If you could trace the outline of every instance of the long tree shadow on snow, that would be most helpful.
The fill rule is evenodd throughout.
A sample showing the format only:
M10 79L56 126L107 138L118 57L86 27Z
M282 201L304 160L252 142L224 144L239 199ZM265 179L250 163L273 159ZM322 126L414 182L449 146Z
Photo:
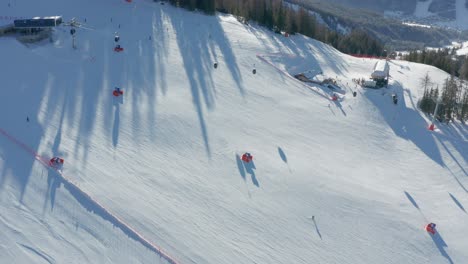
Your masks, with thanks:
M414 199L408 192L404 191L405 194L407 198L412 204L413 206L419 210L420 210L420 208Z
M119 62L114 59L116 65L111 65L115 70L122 73L119 84L125 90L127 95L131 94L125 104L125 108L131 108L132 137L133 141L142 137L142 131L149 131L151 140L156 139L157 123L157 105L159 95L165 95L168 89L167 80L167 74L168 56L172 50L168 45L168 34L170 34L166 25L166 15L161 7L155 6L151 16L144 16L130 20L130 27L139 29L132 40L126 42L126 49L123 54L114 54L115 59L121 57ZM150 107L142 109L142 102L148 103Z
M56 63L43 64L41 58L37 61L29 63L15 63L10 65L12 72L31 72L31 78L20 79L8 78L4 80L6 86L14 88L9 90L8 96L0 97L0 113L15 112L15 115L0 115L0 124L9 124L5 128L8 133L15 136L31 154L36 153L44 135L44 126L48 131L53 130L57 127L50 124L56 119L56 115L60 114L58 128L53 143L44 144L46 150L40 154L46 158L56 155L62 156L59 149L62 139L62 129L65 121L71 124L75 118L82 118L75 113L76 105L80 105L77 94L79 90L73 83L83 83L85 79L82 71L77 75L76 64L67 64L71 71L63 71L62 66ZM4 169L5 171L12 170L15 180L19 185L20 193L18 200L22 201L30 177L33 173L32 169L35 160L28 155L24 155L24 151L16 146L8 144L0 144L0 148L8 148ZM5 172L1 172L0 186L3 185ZM85 122L94 122L94 113ZM19 116L21 120L8 121ZM42 113L42 121L38 120L39 113ZM34 60L29 57L26 59L18 58L18 60ZM36 67L38 63L45 65L44 67ZM29 49L23 53L29 55ZM25 119L29 116L29 122ZM24 120L21 118L24 114Z
M192 23L182 18L185 11L179 11L178 15L174 17L171 21L177 37L177 41L182 57L186 75L188 79L191 91L192 99L194 106L196 110L204 143L205 149L208 155L211 156L211 152L209 144L208 131L203 111L203 98L206 108L211 110L214 106L214 101L213 90L214 86L211 74L211 61L210 57L208 43L205 35L193 30ZM193 23L197 23L195 20Z
M102 72L98 70L98 65L86 65L88 66L81 65L78 70L78 75L76 81L75 90L80 92L81 104L79 120L79 128L78 126L79 135L75 143L74 150L75 154L82 153L82 162L86 165L87 163L89 151L92 141L91 141L96 123L97 111L100 105L100 100L102 96L111 96L111 93L106 93L108 87L101 87L97 89L93 89L89 87L95 87L97 82L102 78ZM74 111L70 107L68 111Z
M454 173L450 167L446 167L447 169L455 180L463 190L467 193L468 193L468 188L466 187L465 187L464 183L460 181L461 180L457 178L459 177Z
M195 109L196 110L206 151L210 158L211 152L208 135L208 130L204 115L204 105L209 111L215 107L214 85L212 73L212 67L213 61L210 44L211 39L216 39L222 52L228 59L233 60L228 62L236 64L234 56L230 50L229 43L216 18L208 18L216 22L211 28L212 32L208 33L215 37L210 39L205 27L201 25L199 15L183 18L187 11L179 10L175 15L171 16L171 23L177 37L177 41L181 54L186 76L188 80ZM234 78L240 87L241 80L239 72L237 66L230 66ZM194 31L194 25L200 25ZM201 20L208 17L203 16Z
M406 191L404 191L404 193L406 197L411 203L418 211L422 218L424 218L427 223L428 221L428 220L424 213L421 210L415 199L413 198L411 194Z
M67 89L66 88L65 93L63 100L63 104L62 109L60 115L59 126L55 137L54 140L52 148L52 153L54 157L57 156L62 157L65 155L60 150L59 151L62 140L62 136L64 119L67 112L67 108L69 104L70 99L69 95L70 91L69 90L71 89Z
M438 123L437 128L443 132L441 133L432 133L437 140L444 148L458 166L465 176L468 176L468 172L466 170L466 164L465 166L460 163L467 163L468 151L468 141L464 140L467 135L468 137L468 132L465 127L460 127L458 123L456 122L449 125ZM460 154L462 160L458 160L449 149L446 143L450 143L453 148ZM405 88L405 92L410 96L408 96L412 104L413 109L418 109L412 98L411 94L411 90Z
M393 90L397 95L399 99L397 105L393 104L390 93L386 90L373 90L369 89L364 92L364 96L379 110L383 118L396 135L412 142L428 157L441 166L445 166L441 156L440 150L437 146L434 136L426 130L427 125L426 121L422 118L420 112L414 108L410 108L406 105L402 86L397 82L392 85Z
M38 120L39 109L41 108L44 97L54 84L54 78L49 74L47 68L38 69L32 63L12 63L8 65L11 72L31 72L34 80L38 85L31 87L29 78L2 78L2 86L7 88L0 97L0 129L13 136L23 144L26 148L32 152L37 152L43 138L45 123ZM0 173L0 192L9 176L14 186L18 188L18 200L22 202L31 176L35 173L33 169L35 160L27 153L5 135L0 134L0 154L4 160L3 169ZM26 58L18 58L19 61L28 61L29 57L28 49L23 53ZM2 52L0 52L0 57L2 56ZM51 101L55 101L52 97Z
M245 89L244 89L242 76L239 69L236 58L233 52L233 49L228 38L227 37L226 33L221 26L221 21L216 15L214 23L210 23L210 31L209 36L210 42L210 50L215 53L215 44L220 50L221 54L224 58L225 63L231 74L234 81L235 81L241 95L245 96ZM213 54L216 60L217 55Z
M0 155L4 161L2 170L0 173L0 193L3 189L3 187L8 178L11 178L11 181L17 190L18 195L17 197L20 202L22 202L30 179L35 173L33 169L35 159L23 149L19 148L16 144L12 142L6 137L0 134ZM41 139L42 129L40 125L34 121L35 124L30 124L30 126L24 128L31 132L31 137L28 138L29 144L26 146L33 151L36 151L39 145ZM15 133L17 129L11 129L5 132L11 133ZM21 133L25 133L22 130Z
M284 163L288 163L287 157L285 153L281 147L278 147L278 153L280 157Z
M435 132L433 133L437 140L441 144L452 159L458 166L464 176L468 176L468 170L467 172L468 164L468 140L464 139L468 136L468 132L465 125L454 122L447 124L441 123L436 121L436 128L442 132ZM456 157L449 149L449 147L454 148L459 154L460 159Z
M445 134L451 134L450 130L450 126L442 124L438 126L443 132L443 134L437 133L430 133L427 131L434 139L434 142L436 139L453 160L459 167L461 172L466 176L468 176L468 174L465 168L460 162L466 162L466 158L468 151L467 142L463 141L464 137L463 133L467 131L462 129L461 133L450 137L445 136ZM468 190L458 178L457 174L453 172L452 168L446 164L440 164L444 167L449 171L460 186L466 193ZM460 155L463 159L461 161L456 158L453 154L451 150L447 147L447 143L450 143ZM410 89L405 89L405 92L408 93L408 97L412 105L413 109L418 109L412 98Z
M453 154L449 149L447 146L447 144L446 140L441 139L440 136L435 135L440 143L449 155L458 166L463 174L464 176L468 176L468 173L465 168L460 162L464 162L464 159L463 161L459 161ZM455 144L450 144L453 146L465 146L465 148L468 148L468 144L466 144L459 142L455 142ZM460 149L456 148L459 152L461 155L463 159L466 152L467 153L466 149Z
M467 213L463 205L459 202L457 198L450 193L449 194L449 195L457 206L464 212Z

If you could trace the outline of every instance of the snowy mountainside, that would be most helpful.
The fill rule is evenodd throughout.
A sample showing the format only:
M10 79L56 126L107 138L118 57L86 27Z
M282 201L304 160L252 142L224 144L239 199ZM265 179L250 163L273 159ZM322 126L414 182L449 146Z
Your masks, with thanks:
M389 88L368 91L355 85L353 79L369 76L376 61L347 56L327 45L298 35L287 38L254 25L245 25L228 15L208 16L146 1L84 1L61 0L33 1L17 0L11 10L12 14L25 17L62 14L66 20L76 16L94 30L78 29L76 50L72 50L68 27L57 31L52 41L26 46L11 38L0 38L0 68L4 75L0 102L0 161L0 226L0 259L5 262L26 263L168 263L139 238L136 233L162 249L179 263L459 263L468 258L466 221L468 201L468 129L463 124L437 125L435 133L427 132L428 118L417 110L416 104L423 92L419 87L419 79L429 72L434 82L441 84L448 74L432 67L400 61L391 61L391 80ZM319 85L302 83L291 76L303 72L315 73L334 78L345 92L336 103L330 100L332 91ZM64 157L65 163L61 174L44 166L37 158L56 156ZM422 228L430 221L437 223L439 233L432 237ZM124 51L120 54L113 51L116 30ZM248 150L254 157L253 163L243 163L239 157ZM111 91L117 86L124 90L124 97L114 98ZM64 181L61 175L73 182L88 198ZM120 219L115 219L99 209L97 202ZM397 106L390 101L393 92L400 98ZM136 232L131 233L122 222Z
M414 22L415 23L433 26L444 27L457 30L468 30L468 8L466 0L452 0L448 1L442 0L429 0L427 1L418 1L413 14L408 14L404 15L396 13L392 10L386 10L386 12L389 16L398 17L406 21Z
M288 0L287 2L300 5L319 14L322 19L331 29L344 33L349 32L354 29L362 30L366 31L369 35L377 39L386 46L396 50L406 50L419 49L425 46L438 46L449 45L452 41L466 38L466 34L453 29L437 26L431 26L431 23L427 24L423 21L419 21L412 16L413 10L410 12L402 12L380 3L374 2L386 8L385 12L380 9L376 10L370 7L364 8L358 8L352 5L348 6L340 5L332 1L324 2L320 2L309 0Z
M467 23L468 15L468 8L466 0L425 0L421 1L417 0L383 0L379 1L365 0L331 0L330 2L339 4L351 7L387 13L390 16L394 16L404 18L406 21L411 19L416 23L433 25L446 26L456 29L463 30L468 29Z
M405 13L411 13L414 9L418 0L381 0L377 1L371 0L332 0L327 2L335 3L355 8L371 10L378 11L383 11L387 9L394 11L399 11ZM325 0L321 2L326 2Z

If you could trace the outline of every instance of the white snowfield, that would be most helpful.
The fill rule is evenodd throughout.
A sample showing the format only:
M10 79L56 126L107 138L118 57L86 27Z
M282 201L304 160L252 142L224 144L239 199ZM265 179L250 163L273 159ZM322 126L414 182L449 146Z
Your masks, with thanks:
M423 93L418 81L428 72L435 83L441 85L447 74L435 68L401 61L390 61L390 87L379 90L368 90L356 87L352 79L369 77L377 60L353 58L317 41L298 35L287 38L254 25L245 25L228 15L207 16L148 1L80 0L15 0L9 9L2 6L2 11L25 17L62 15L66 21L74 17L94 30L77 29L77 50L73 50L68 28L58 29L52 41L26 46L11 38L0 38L0 201L0 263L170 263L238 263L468 263L468 128L461 123L437 124L435 133L427 130L430 120L417 109L416 103ZM290 76L302 72L313 72L338 79L338 85L345 91L336 102L329 101L332 91L301 82ZM47 167L39 160L61 156L66 160L61 173ZM437 224L437 235L429 235L423 228L429 221ZM122 53L113 52L115 31L121 38ZM248 150L254 157L253 164L244 164L239 157ZM116 99L111 94L115 86L123 88L124 96ZM398 94L398 105L392 104L392 93ZM154 247L161 248L169 257L164 257Z
M457 43L459 48L456 52L457 52L457 55L467 55L468 53L468 42L463 42L461 43Z

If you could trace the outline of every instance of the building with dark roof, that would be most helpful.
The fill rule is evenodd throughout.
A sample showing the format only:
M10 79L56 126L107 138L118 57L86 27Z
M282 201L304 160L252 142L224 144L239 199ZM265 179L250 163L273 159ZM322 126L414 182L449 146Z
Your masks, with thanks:
M59 26L63 21L61 16L51 16L49 17L36 17L29 19L15 19L12 24L0 27L0 35L16 35L16 37L19 41L27 43L36 42L47 38L51 39L52 33L53 28Z
M50 17L37 17L30 19L20 19L14 20L14 27L17 29L36 29L47 28L51 28L55 27L59 25L63 22L61 16L54 16Z

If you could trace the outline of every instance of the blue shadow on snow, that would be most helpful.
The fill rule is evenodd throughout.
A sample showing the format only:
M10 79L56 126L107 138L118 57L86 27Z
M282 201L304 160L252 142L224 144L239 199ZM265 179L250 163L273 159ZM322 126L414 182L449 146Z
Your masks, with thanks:
M394 93L396 93L399 99L397 105L393 104L391 97L392 91L389 91L389 89L381 88L385 90L374 90L366 89L364 94L370 102L374 104L376 108L380 111L381 115L396 135L412 142L428 157L441 166L444 167L445 165L442 159L441 154L434 137L427 129L427 124L412 101L413 108L407 107L404 96L404 91L400 83L396 82L391 87ZM411 93L407 96L411 101Z
M255 174L255 171L254 171L256 168L253 160L248 163L244 162L243 162L246 172L251 175L252 182L255 186L259 187L259 183Z
M236 160L238 169L240 174L244 181L246 180L246 174L245 169L243 163L243 162L238 154L234 155L236 156Z
M404 191L405 194L407 198L412 204L413 206L419 210L420 210L419 206L418 205L414 199L408 192Z
M466 211L463 205L450 193L449 194L450 196L454 202L460 209L466 213Z
M428 234L432 239L435 244L439 250L442 256L446 258L449 262L451 264L455 263L453 261L446 251L445 248L448 247L447 245L441 236L439 232L437 232L433 235L428 233Z
M280 156L283 161L283 162L288 163L286 155L280 146L279 148L278 146L278 152Z

